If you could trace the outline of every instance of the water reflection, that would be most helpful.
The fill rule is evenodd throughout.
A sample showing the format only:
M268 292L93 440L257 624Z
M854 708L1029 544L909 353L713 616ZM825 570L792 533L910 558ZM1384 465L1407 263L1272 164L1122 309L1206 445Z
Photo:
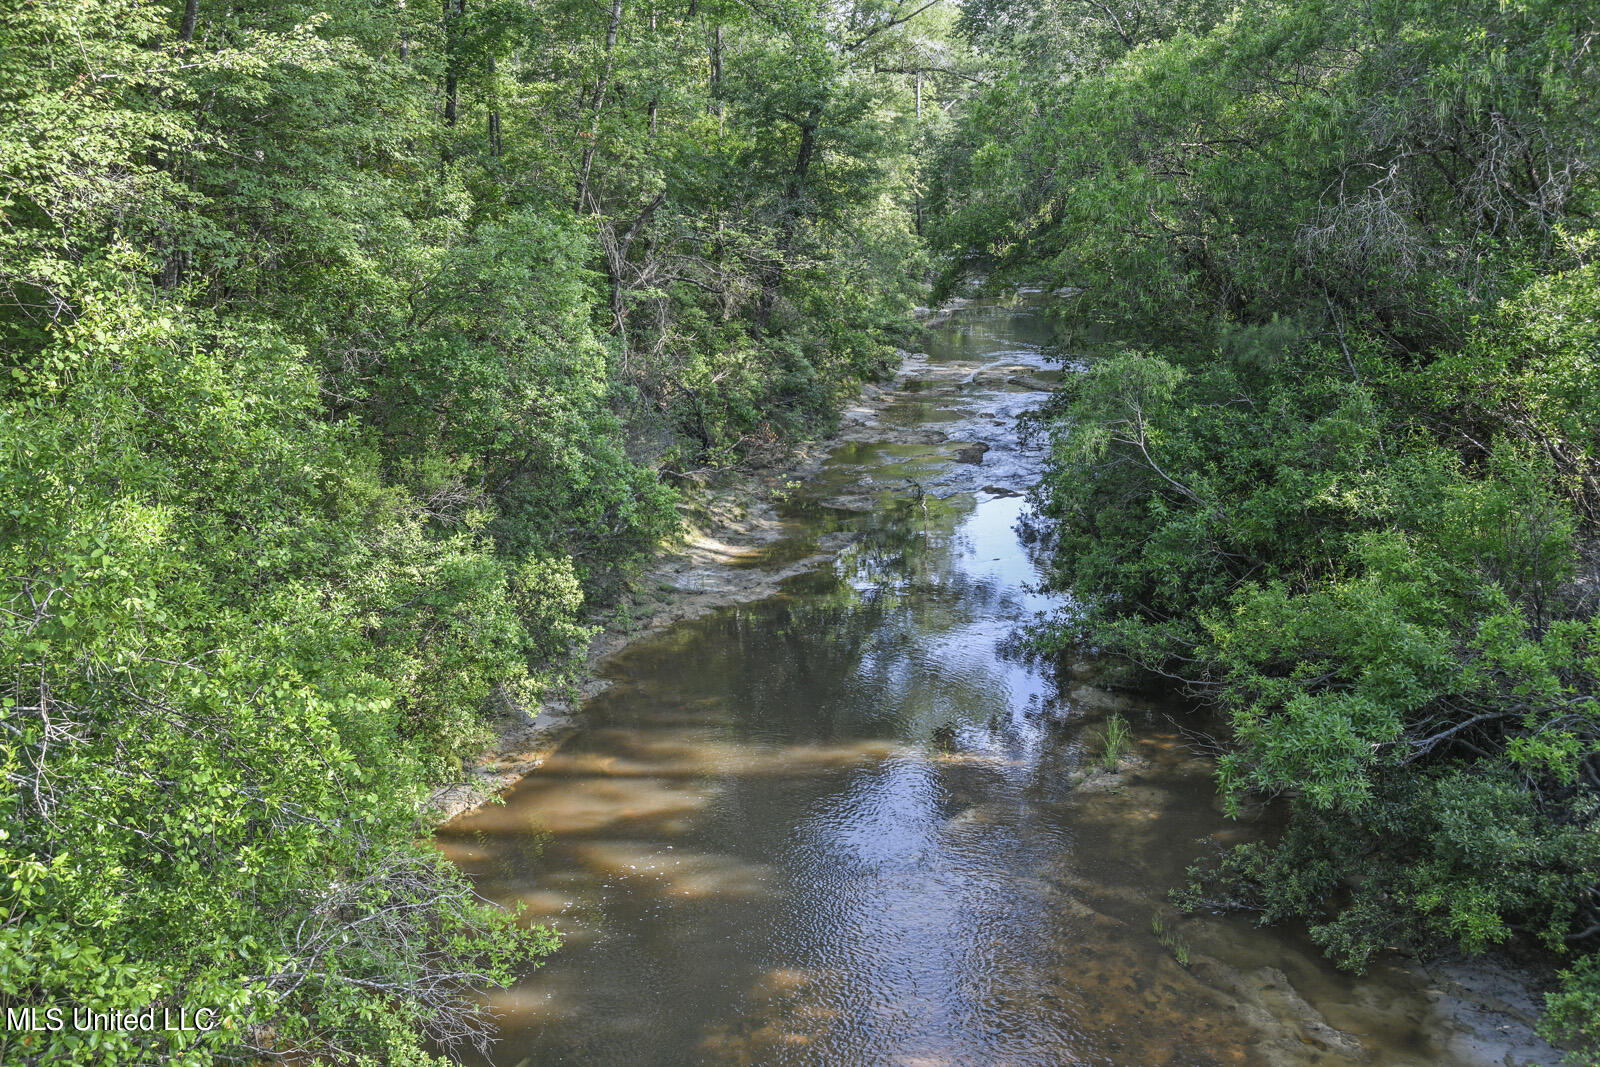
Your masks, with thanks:
M503 1016L503 1064L1196 1064L1438 1061L1427 1004L1407 976L1379 974L1360 983L1331 972L1308 944L1234 920L1177 918L1162 901L1189 862L1221 840L1257 830L1224 822L1213 809L1208 769L1151 701L1125 708L1139 733L1137 766L1113 780L1078 784L1091 762L1086 732L1107 710L1045 666L1003 654L1011 630L1054 602L1030 589L1036 566L1014 530L1024 502L983 486L1027 483L1038 461L1014 436L1014 416L1036 403L1050 327L1026 308L965 313L940 333L916 390L884 414L884 426L936 424L955 441L989 441L981 464L954 462L950 445L844 445L793 508L796 546L842 530L855 538L831 565L787 582L781 596L677 626L614 657L606 671L616 684L587 705L587 727L497 806L452 823L440 844L489 894L563 930L567 945L548 965L493 1001ZM870 510L840 510L824 502L867 484L874 492ZM1167 945L1154 936L1151 919L1163 911Z

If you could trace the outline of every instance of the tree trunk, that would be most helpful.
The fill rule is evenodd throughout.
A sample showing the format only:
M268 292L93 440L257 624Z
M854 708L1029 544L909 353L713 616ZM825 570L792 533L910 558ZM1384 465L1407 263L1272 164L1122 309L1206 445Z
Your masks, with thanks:
M654 97L647 104L649 137L654 138L657 133L658 125L657 120L659 99ZM657 28L657 17L654 3L650 5L649 20L649 27L653 41Z
M459 109L458 60L458 20L464 11L465 0L443 0L443 11L445 22L445 84L444 117L447 126L453 128L457 124Z
M723 68L723 31L720 23L712 30L710 55L711 61L711 78L712 112L720 119L723 114L723 106L717 95L722 80Z
M796 159L786 190L786 203L780 226L777 261L765 280L757 315L757 325L764 333L777 296L777 289L783 278L798 230L798 225L804 211L808 173L815 153L823 106L819 104L812 107L799 124L801 136Z
M185 6L178 37L179 42L188 43L192 41L196 27L198 12L198 0L186 0Z
M607 256L607 266L611 281L611 307L616 331L623 337L623 359L627 359L624 298L625 290L624 274L631 246L652 215L666 201L667 193L662 190L642 209L616 246Z
M606 59L594 90L588 139L583 151L574 210L582 214L587 199L593 161L597 146L600 118L603 110L613 64L613 52L618 37L624 9L624 0L612 0L605 46Z
M915 72L915 112L918 123L922 122L923 114L922 83L922 72L919 67ZM923 236L923 208L919 188L914 197L914 221L915 233L919 236Z
M489 153L492 158L499 158L502 154L503 147L501 137L501 118L497 104L492 104L488 119ZM496 60L492 54L488 58L488 71L491 83L490 90L492 95L498 91L493 83L496 70ZM496 100L497 96L491 96L491 100Z

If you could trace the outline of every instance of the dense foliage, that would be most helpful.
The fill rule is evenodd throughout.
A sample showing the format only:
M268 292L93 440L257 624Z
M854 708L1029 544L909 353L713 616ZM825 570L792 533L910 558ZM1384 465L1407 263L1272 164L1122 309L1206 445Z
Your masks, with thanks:
M1086 639L1217 701L1233 722L1220 785L1235 802L1248 793L1287 797L1293 816L1281 841L1240 847L1197 875L1189 900L1260 909L1268 919L1303 918L1336 961L1357 969L1384 947L1481 949L1517 938L1548 951L1568 980L1551 999L1550 1031L1595 1043L1600 1033L1600 790L1600 274L1594 261L1600 205L1600 11L1555 0L1386 0L1371 4L1285 0L1238 9L1178 1L985 3L968 4L964 21L996 77L966 100L944 143L932 200L949 283L972 272L997 283L1044 274L1100 357L1063 391L1050 419L1054 463L1040 498L1057 534L1053 583L1077 596L1079 609L1040 635L1048 648Z
M488 738L486 721L570 680L588 632L583 620L675 524L675 485L826 427L844 390L884 369L921 278L1047 281L1098 356L1049 413L1054 463L1039 499L1056 532L1054 581L1080 608L1039 635L1046 648L1087 639L1214 700L1232 719L1223 791L1286 797L1293 815L1281 840L1238 848L1197 874L1189 898L1305 920L1336 960L1357 969L1383 947L1540 945L1567 976L1547 1018L1550 1031L1600 1044L1600 272L1594 216L1600 208L1600 15L1561 0L1277 0L1240 10L1207 0L999 0L824 3L267 0L25 0L0 11L0 550L7 589L0 601L0 1007L212 1008L214 1031L0 1033L0 1059L9 1062L205 1062L293 1056L404 1064L487 1033L474 988L509 981L554 941L487 906L426 845L419 804Z
M418 809L430 788L485 742L488 715L525 706L570 676L587 634L584 616L676 522L670 476L717 466L826 425L845 386L884 367L919 268L908 150L916 138L915 6L735 5L706 0L641 5L449 0L439 3L24 0L0 10L0 567L4 675L0 746L0 1008L215 1011L213 1031L0 1032L3 1062L198 1063L312 1055L347 1063L423 1063L426 1048L485 1038L476 988L507 981L554 942L480 902L462 877L427 848Z

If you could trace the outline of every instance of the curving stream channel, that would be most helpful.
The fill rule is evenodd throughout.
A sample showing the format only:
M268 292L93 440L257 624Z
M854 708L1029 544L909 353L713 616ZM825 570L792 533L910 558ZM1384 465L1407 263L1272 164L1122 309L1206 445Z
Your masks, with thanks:
M897 391L859 440L841 445L785 506L785 538L743 561L754 568L792 564L826 546L837 550L764 601L719 610L636 642L603 664L611 688L586 703L579 732L504 798L441 829L440 846L491 896L564 933L563 949L492 1004L502 1015L495 1061L505 1067L550 1064L1417 1064L1497 1062L1504 1049L1470 1047L1419 973L1393 961L1358 979L1333 971L1300 933L1255 928L1244 917L1180 917L1165 898L1195 858L1267 827L1224 819L1214 805L1210 764L1176 725L1193 717L1181 705L1118 696L1008 652L1011 634L1054 601L1029 589L1038 572L1016 526L1043 457L1019 444L1016 421L1068 367L1049 359L1046 321L1026 305L970 304L933 331L929 352L906 362ZM1134 726L1133 754L1112 773L1096 770L1105 717L1117 710Z

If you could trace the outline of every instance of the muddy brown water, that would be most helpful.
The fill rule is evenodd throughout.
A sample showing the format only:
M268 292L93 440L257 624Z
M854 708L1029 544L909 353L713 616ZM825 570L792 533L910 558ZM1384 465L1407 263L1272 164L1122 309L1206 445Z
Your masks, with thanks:
M562 950L491 1003L501 1015L494 1062L510 1067L550 1064L1428 1064L1454 1062L1424 983L1395 962L1356 978L1332 970L1303 935L1225 916L1180 917L1165 896L1198 857L1271 828L1223 818L1214 803L1210 763L1180 728L1184 707L1096 690L1010 651L1015 630L1062 602L1034 591L1038 563L1017 530L1042 457L1019 443L1015 417L1041 403L1044 386L1074 365L1051 360L1049 324L1029 304L969 306L937 331L928 355L908 361L899 398L878 416L884 440L844 444L788 504L788 537L747 565L801 558L826 538L851 540L832 560L786 583L778 596L683 623L632 645L604 665L612 687L586 704L581 731L497 805L456 820L439 832L440 847L474 877L482 893L562 932ZM1134 726L1134 755L1118 774L1093 774L1106 715L1115 709ZM987 442L981 463L957 462L961 443Z

